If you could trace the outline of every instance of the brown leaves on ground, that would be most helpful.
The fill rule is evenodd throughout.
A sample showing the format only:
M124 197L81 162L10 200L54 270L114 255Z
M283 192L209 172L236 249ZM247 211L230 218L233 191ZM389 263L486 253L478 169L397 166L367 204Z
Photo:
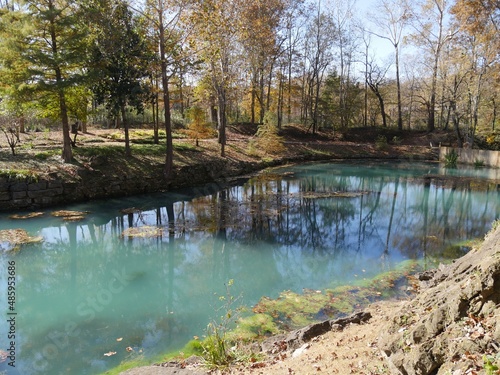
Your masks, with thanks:
M373 304L367 309L373 316L366 324L351 324L341 331L331 331L312 340L307 348L298 356L281 356L280 353L275 353L256 363L252 363L247 366L231 370L231 373L244 375L251 374L267 375L282 374L336 374L343 375L348 374L371 375L385 374L389 373L387 366L381 353L377 346L378 335L383 328L388 318L402 301L384 301Z

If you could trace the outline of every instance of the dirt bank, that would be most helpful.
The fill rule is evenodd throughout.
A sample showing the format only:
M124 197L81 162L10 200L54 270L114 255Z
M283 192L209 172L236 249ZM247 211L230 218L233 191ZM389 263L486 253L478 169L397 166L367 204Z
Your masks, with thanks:
M60 132L27 133L20 135L21 142L16 149L16 156L11 155L5 140L0 138L0 211L28 210L95 199L163 191L183 187L190 187L212 182L223 183L235 177L268 167L290 163L318 160L353 159L437 160L437 149L429 147L426 135L408 137L406 143L399 141L395 144L375 144L373 138L366 136L366 144L355 137L353 141L346 141L339 135L322 134L312 135L299 128L289 127L283 134L284 149L272 154L253 144L255 137L247 134L238 127L232 127L228 134L228 142L225 158L220 157L216 139L201 140L198 147L192 139L183 138L181 132L174 142L174 173L167 181L163 175L165 144L154 144L151 130L131 130L132 144L132 157L124 156L123 133L119 130L92 129L89 133L78 136L72 163L62 163L60 156Z

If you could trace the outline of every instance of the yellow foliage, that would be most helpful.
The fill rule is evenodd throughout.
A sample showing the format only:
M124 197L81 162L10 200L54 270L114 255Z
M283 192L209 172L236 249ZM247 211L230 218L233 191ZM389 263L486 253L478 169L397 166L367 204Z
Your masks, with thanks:
M210 123L206 122L206 115L204 111L199 107L194 107L190 108L187 112L188 117L190 121L187 132L189 136L196 139L196 144L198 147L198 139L208 138L213 137L215 132Z
M279 137L276 118L275 113L267 112L264 118L264 123L261 125L259 127L256 134L256 138L251 141L250 142L249 146L252 150L256 148L262 150L268 154L278 154L285 151L285 147L283 141L283 139L280 135Z

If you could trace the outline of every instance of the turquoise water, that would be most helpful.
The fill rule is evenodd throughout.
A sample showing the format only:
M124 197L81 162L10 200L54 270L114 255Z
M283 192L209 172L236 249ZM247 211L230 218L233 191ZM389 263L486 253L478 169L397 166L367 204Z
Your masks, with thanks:
M275 169L252 178L239 180L232 186L209 185L184 191L94 202L69 206L63 208L90 212L83 221L69 222L51 215L48 209L43 217L24 220L11 220L7 214L0 215L0 229L24 228L33 236L43 236L43 243L24 246L19 252L4 251L0 259L0 292L2 308L7 311L8 264L14 261L16 278L15 335L16 369L8 367L8 360L0 364L0 371L7 370L9 374L97 374L139 354L146 357L180 348L194 336L201 336L217 305L217 295L224 293L224 284L234 278L233 295L242 295L245 303L251 306L263 296L274 298L283 290L321 289L351 282L361 277L370 277L393 268L402 260L423 258L432 266L436 259L460 255L463 249L454 245L463 240L484 236L500 213L499 187L481 180L486 174L497 172L488 169L446 170L435 164L305 164L304 165ZM161 237L131 239L121 235L126 229L146 226L161 228ZM0 334L1 349L10 349L8 314L4 313ZM437 177L446 174L463 175L463 179L450 181ZM121 212L134 206L132 214Z

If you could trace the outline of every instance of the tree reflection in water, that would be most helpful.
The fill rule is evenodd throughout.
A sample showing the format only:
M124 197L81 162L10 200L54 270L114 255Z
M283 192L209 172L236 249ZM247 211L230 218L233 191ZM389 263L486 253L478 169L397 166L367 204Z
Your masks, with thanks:
M130 355L122 349L129 346L149 353L177 349L195 335L201 335L213 311L214 293L222 293L225 281L235 279L234 294L242 293L247 304L253 305L263 296L277 297L284 290L320 289L375 275L393 267L401 260L425 258L431 267L445 255L458 256L462 250L459 241L483 236L500 213L498 184L472 176L444 178L434 165L415 164L404 166L397 164L369 165L312 164L274 170L243 181L238 185L220 188L215 185L191 190L78 205L78 209L93 212L80 222L67 222L48 216L23 221L0 220L1 230L22 226L32 234L42 235L45 241L25 248L15 256L18 272L19 337L20 369L29 374L62 373L98 373L118 363ZM142 226L158 227L155 236L147 238L122 238L125 229ZM116 274L124 275L123 288L119 288ZM103 352L118 351L115 356L103 359ZM123 336L123 348L115 340ZM0 274L2 281L6 285L5 274ZM210 195L198 194L210 190ZM0 258L4 264L9 257Z

